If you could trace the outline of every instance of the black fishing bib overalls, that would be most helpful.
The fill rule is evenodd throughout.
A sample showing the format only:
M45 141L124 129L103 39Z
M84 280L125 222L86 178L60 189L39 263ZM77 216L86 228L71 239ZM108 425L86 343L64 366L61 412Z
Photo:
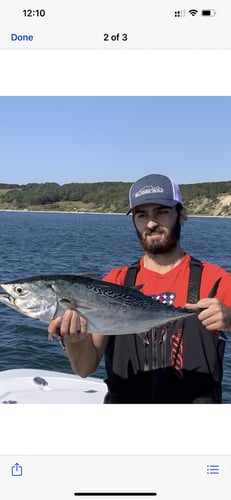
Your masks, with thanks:
M180 319L167 324L163 327L154 328L144 335L121 335L110 337L105 354L105 360L108 377L105 381L108 387L108 391L104 403L124 404L151 403L221 403L221 392L222 368L225 342L221 337L219 332L211 332L204 328L196 315L184 319ZM196 303L199 297L200 282L203 269L201 262L191 256L187 302ZM136 263L128 268L124 284L128 286L134 286L140 263ZM214 297L220 280L217 280L208 297Z

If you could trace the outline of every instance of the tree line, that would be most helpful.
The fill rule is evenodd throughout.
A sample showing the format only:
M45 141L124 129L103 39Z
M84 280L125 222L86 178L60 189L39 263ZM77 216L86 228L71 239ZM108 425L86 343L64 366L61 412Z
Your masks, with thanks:
M100 182L98 183L72 183L61 185L54 183L30 183L26 185L14 185L0 184L0 202L1 206L6 205L10 205L16 209L23 209L40 205L45 208L55 204L60 204L68 202L72 203L76 202L80 203L84 206L91 204L95 210L101 209L103 211L122 212L127 210L128 196L128 192L131 184L120 182Z
M88 209L92 211L123 213L128 210L128 194L131 184L128 182L109 182L87 183L70 183L62 185L47 182L45 183L29 183L25 185L9 184L0 183L0 208L5 209L32 209L36 207L44 210L55 209L59 210L64 209ZM199 203L201 199L205 197L214 201L219 194L231 194L231 180L224 182L211 182L191 184L184 184L180 186L186 208L191 206L193 200Z

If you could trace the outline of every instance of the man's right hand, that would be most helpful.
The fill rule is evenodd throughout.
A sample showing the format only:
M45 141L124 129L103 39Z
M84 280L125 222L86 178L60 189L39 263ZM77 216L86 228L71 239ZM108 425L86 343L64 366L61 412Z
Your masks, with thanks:
M80 342L85 339L88 334L87 329L87 320L83 317L79 315L76 311L71 310L67 310L62 317L58 317L51 321L48 328L49 338L55 337L62 338L64 342Z
M91 334L87 332L87 320L75 311L67 310L62 317L58 317L51 321L48 328L50 338L57 337L61 340L63 345L66 346L66 352L71 364L73 372L83 377L86 377L93 373L97 368L106 348L108 341L108 337L104 335L92 333Z

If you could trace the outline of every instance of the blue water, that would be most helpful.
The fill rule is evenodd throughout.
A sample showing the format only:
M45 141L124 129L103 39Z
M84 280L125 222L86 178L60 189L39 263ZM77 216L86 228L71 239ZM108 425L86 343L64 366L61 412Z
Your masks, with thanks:
M92 272L102 277L113 267L134 262L142 252L134 230L131 217L120 215L14 212L0 212L0 232L1 236L0 257L0 282L36 274ZM47 339L47 327L41 323L31 319L5 306L0 303L0 315L1 319L0 328L0 370L19 368L36 368L67 372L71 373L70 365L65 353L55 339L51 344ZM182 230L182 245L185 250L198 258L219 264L231 272L230 242L231 232L231 218L201 218L188 218ZM228 335L224 363L223 392L224 403L231 403L231 336ZM94 375L102 378L106 375L103 361Z

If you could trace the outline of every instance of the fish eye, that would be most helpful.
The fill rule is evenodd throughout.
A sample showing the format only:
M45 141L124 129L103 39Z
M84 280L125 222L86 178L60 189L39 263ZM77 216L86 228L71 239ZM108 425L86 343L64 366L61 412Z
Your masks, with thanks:
M19 294L22 294L23 292L23 288L20 286L15 286L14 291Z

